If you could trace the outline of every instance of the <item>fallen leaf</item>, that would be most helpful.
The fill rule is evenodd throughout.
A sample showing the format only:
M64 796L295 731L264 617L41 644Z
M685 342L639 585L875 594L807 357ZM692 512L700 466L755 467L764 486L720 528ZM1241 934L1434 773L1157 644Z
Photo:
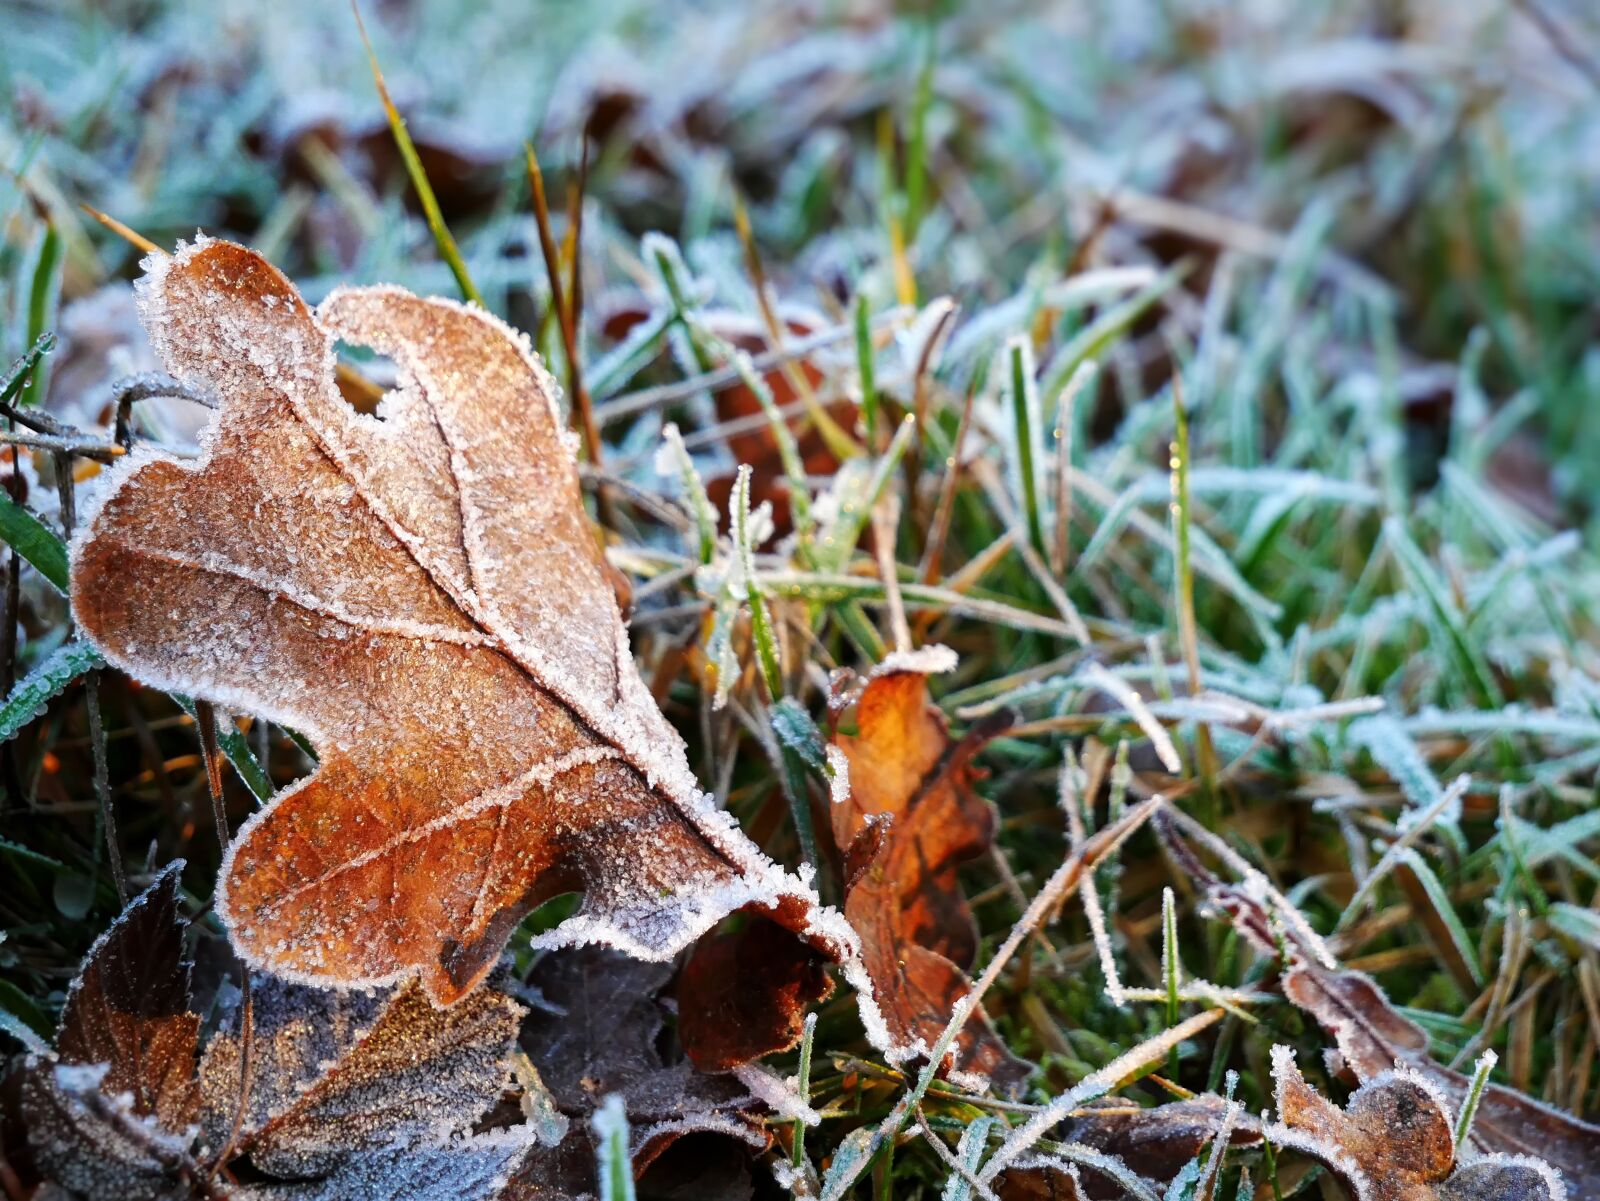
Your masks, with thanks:
M1308 1013L1335 1039L1342 1059L1359 1080L1369 1081L1398 1062L1408 1065L1459 1109L1471 1085L1467 1077L1434 1062L1429 1054L1427 1035L1397 1011L1377 983L1363 973L1352 971L1333 972L1297 957L1282 981L1285 997ZM1470 1139L1485 1152L1539 1158L1553 1167L1580 1197L1600 1188L1600 1128L1544 1105L1509 1087L1489 1083L1479 1099Z
M478 990L457 1006L438 1010L413 983L387 996L315 990L267 978L255 983L249 1009L235 1016L250 1023L249 1071L241 1070L244 1038L240 1024L211 1038L201 1065L202 1127L213 1151L229 1148L260 1171L279 1178L345 1178L354 1167L375 1181L389 1168L409 1170L380 1153L397 1146L420 1153L458 1147L476 1161L497 1160L503 1177L529 1150L524 1133L476 1148L461 1138L511 1083L510 1058L524 1011L522 1006L492 989Z
M58 1185L89 1201L147 1201L189 1194L188 1186L206 1175L192 1154L188 1135L166 1129L153 1115L137 1113L130 1094L105 1090L108 1065L70 1065L35 1056L18 1065L21 1076L19 1105L34 1168L43 1182Z
M771 921L754 916L738 931L702 939L683 967L675 989L679 1007L679 1037L689 1058L701 1071L724 1071L794 1046L800 1037L807 1008L832 994L833 984L819 956Z
M449 1197L490 1201L534 1149L540 1127L519 1121L477 1131L512 1084L511 1057L524 1009L503 994L484 988L450 1009L435 1008L414 982L388 993L316 990L261 977L195 1063L199 1018L189 1010L190 967L181 960L185 927L177 902L180 864L173 864L139 896L91 950L69 992L56 1058L41 1053L14 1060L6 1076L17 1083L14 1107L7 1092L8 1161L32 1184L60 1186L89 1201L216 1196L219 1172L261 1182L229 1196L308 1198L434 1198L447 1181ZM23 1165L9 1156L13 1123L22 1126L31 1161Z
M107 1066L98 1087L109 1094L129 1094L134 1114L153 1117L168 1130L182 1131L196 1114L198 1103L194 1074L200 1022L190 1010L190 967L184 960L183 923L178 904L181 863L171 864L93 944L67 994L57 1034L57 1052L61 1064Z
M1409 1069L1387 1071L1370 1079L1351 1095L1342 1111L1304 1081L1289 1047L1275 1046L1272 1053L1275 1097L1281 1125L1269 1126L1264 1133L1270 1141L1293 1147L1322 1161L1344 1179L1361 1201L1564 1201L1567 1192L1553 1170L1541 1162L1527 1157L1495 1156L1457 1167L1457 1151L1447 1099L1432 1083Z
M1053 1136L1058 1142L1075 1143L1114 1156L1131 1170L1146 1178L1167 1182L1211 1144L1221 1129L1229 1128L1228 1144L1235 1148L1259 1146L1262 1140L1259 1122L1249 1114L1237 1113L1229 1127L1227 1100L1217 1094L1205 1094L1144 1109L1111 1097L1088 1104ZM1089 1197L1113 1197L1122 1195L1113 1183L1093 1171L1084 1174L1084 1190Z
M977 953L977 926L957 877L960 864L985 853L993 843L994 809L974 791L972 756L998 729L982 726L952 745L941 713L928 700L925 674L892 661L869 680L856 703L857 733L833 736L849 765L850 796L833 804L832 817L836 843L846 854L845 915L860 936L865 964L887 1031L889 1057L903 1060L927 1052L941 1034L957 1001L972 987L963 969L971 965ZM956 1039L952 1070L969 1077L984 1077L1002 1091L1016 1091L1032 1067L1009 1052L980 1008ZM916 666L943 670L951 656L923 653Z
M1468 1078L1433 1061L1426 1032L1397 1011L1379 985L1364 973L1328 967L1300 930L1300 920L1283 920L1251 887L1228 884L1216 877L1164 817L1156 825L1171 856L1205 894L1208 904L1227 918L1263 956L1284 960L1282 986L1285 997L1314 1018L1335 1041L1342 1064L1359 1082L1371 1082L1401 1063L1458 1109L1464 1103L1470 1084ZM1470 1139L1480 1152L1543 1160L1560 1173L1565 1183L1581 1196L1600 1190L1600 1128L1540 1103L1515 1090L1493 1083L1485 1087L1475 1112Z
M604 947L586 946L549 953L536 964L528 980L548 1006L531 1014L524 1028L522 1044L557 1108L569 1119L569 1134L557 1150L533 1154L508 1189L507 1201L530 1201L596 1190L589 1118L608 1096L621 1096L630 1128L632 1162L638 1176L679 1139L692 1134L725 1135L752 1149L764 1149L771 1141L752 1112L759 1102L735 1076L702 1074L687 1060L666 1061L661 1045L666 1015L658 996L672 978L671 965L637 961Z
M140 452L115 471L73 547L72 592L78 623L112 663L147 682L215 699L306 732L319 749L320 767L245 823L227 856L215 903L243 960L300 983L370 987L417 975L435 1003L457 1002L481 980L524 914L553 895L583 889L581 911L538 940L545 947L598 940L643 958L668 959L731 911L754 904L835 959L848 955L852 935L805 884L777 869L695 785L680 740L641 682L579 491L575 462L555 404L556 388L522 337L482 311L389 288L338 289L313 313L281 274L246 248L204 239L169 258L147 259L139 306L156 351L173 376L218 395L222 408L196 463ZM333 382L337 338L390 355L402 379L374 417L354 412Z

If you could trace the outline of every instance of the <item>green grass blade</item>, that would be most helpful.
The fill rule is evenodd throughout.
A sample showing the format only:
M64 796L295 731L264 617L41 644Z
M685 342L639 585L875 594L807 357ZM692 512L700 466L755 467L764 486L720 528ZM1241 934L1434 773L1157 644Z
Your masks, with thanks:
M13 737L41 711L48 701L58 695L77 677L103 664L103 660L96 649L84 642L71 642L56 649L15 686L0 708L0 743Z
M68 590L69 571L66 547L62 539L40 522L33 514L6 495L0 492L0 538L33 566L64 596Z
M28 311L27 341L36 346L55 322L60 289L60 271L64 250L63 241L53 221L47 221L39 255L31 283ZM22 402L24 406L37 406L41 403L48 378L47 362L41 358L29 377L23 393Z
M482 307L486 307L482 297L472 279L454 238L447 227L437 200L405 122L392 101L374 50L357 7L352 0L352 7L390 130L407 172L422 206L428 227L441 254L455 278L463 298Z

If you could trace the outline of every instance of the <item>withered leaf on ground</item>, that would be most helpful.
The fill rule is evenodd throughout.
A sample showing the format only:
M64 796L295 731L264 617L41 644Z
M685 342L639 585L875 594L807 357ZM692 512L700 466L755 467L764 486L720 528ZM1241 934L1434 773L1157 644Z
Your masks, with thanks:
M658 995L672 977L671 966L634 960L604 947L586 946L549 953L537 963L529 979L552 1009L533 1011L524 1028L522 1044L558 1109L570 1118L568 1137L556 1153L539 1151L512 1183L507 1201L528 1201L595 1189L589 1117L609 1095L621 1096L629 1123L635 1172L642 1173L679 1138L690 1134L721 1134L757 1150L770 1141L752 1114L759 1103L735 1076L702 1074L681 1057L670 1063L663 1057L664 1012Z
M280 1178L338 1177L366 1157L397 1145L416 1152L452 1145L452 1137L468 1129L498 1098L511 1079L509 1064L524 1008L493 989L478 990L460 1004L443 1010L434 1007L413 983L386 997L316 990L264 978L254 985L248 1016L251 1034L249 1070L242 1071L243 1037L238 1025L211 1038L201 1065L202 1125L213 1151L229 1146L261 1171ZM488 1158L499 1158L503 1175L529 1147L526 1136L493 1141Z
M791 1047L798 1041L807 1008L830 995L834 986L819 956L770 921L752 915L741 929L701 940L680 972L675 992L679 1007L679 1037L691 1061L703 1071L723 1071Z
M1158 818L1157 827L1171 856L1204 893L1208 905L1226 916L1259 953L1275 959L1287 955L1281 983L1285 997L1314 1018L1335 1041L1342 1066L1365 1084L1403 1063L1457 1109L1465 1102L1470 1082L1466 1077L1432 1060L1427 1033L1396 1010L1379 985L1364 973L1327 967L1294 922L1282 920L1251 888L1227 884L1215 876L1168 820ZM1600 1190L1600 1128L1540 1103L1511 1088L1492 1083L1483 1089L1469 1139L1482 1152L1539 1158L1559 1172L1565 1184L1581 1197Z
M436 1008L414 981L387 993L315 990L260 976L225 1028L212 1036L196 1070L197 1018L188 1008L189 969L181 960L184 926L177 905L177 864L134 902L92 949L69 993L58 1058L39 1053L12 1061L4 1094L7 1158L21 1185L63 1187L87 1201L131 1201L219 1196L219 1179L252 1181L228 1187L227 1196L284 1198L493 1201L514 1171L535 1153L541 1127L529 1121L500 1122L481 1130L512 1082L512 1053L524 1008L494 989L480 989L455 1007ZM12 1158L13 1134L19 1127L28 1162Z
M523 338L482 311L389 288L339 289L313 313L283 276L248 249L206 239L168 259L151 257L139 287L141 313L156 351L173 376L218 396L222 407L196 464L141 452L116 471L74 544L72 590L77 621L112 663L149 683L202 695L306 731L322 754L317 773L281 794L243 827L229 852L215 902L243 959L307 984L379 985L417 974L434 1002L456 1002L485 976L520 917L549 896L583 889L582 910L542 939L546 945L602 940L645 958L668 958L731 911L753 903L836 958L853 940L839 916L819 911L813 891L769 862L697 788L678 738L637 674L555 406L555 387ZM375 417L354 412L334 386L336 338L392 356L402 377Z
M36 1055L18 1065L20 1119L25 1129L34 1172L43 1182L65 1188L90 1201L153 1201L157 1198L188 1195L190 1185L204 1177L204 1171L192 1155L189 1136L166 1129L153 1114L136 1113L128 1094L105 1090L107 1065L68 1065Z
M1496 1155L1470 1162L1459 1161L1447 1102L1440 1090L1411 1070L1388 1071L1373 1077L1353 1093L1342 1111L1304 1081L1289 1047L1273 1048L1273 1068L1280 1125L1266 1128L1269 1140L1297 1148L1328 1164L1355 1192L1357 1201L1562 1201L1567 1193L1552 1169L1532 1157Z
M18 1117L39 1176L90 1197L153 1198L176 1188L199 1172L184 1132L196 1114L198 1100L194 1075L199 1019L189 1011L189 966L183 959L183 922L178 905L180 862L164 871L92 945L70 987L58 1031L57 1059L36 1056L12 1066L19 1077Z
M833 736L849 763L850 797L832 806L835 840L846 856L845 914L861 938L863 956L892 1047L901 1058L928 1051L943 1031L955 1004L972 985L962 969L971 966L977 951L976 924L957 877L960 864L984 853L992 843L996 818L992 807L974 791L972 756L996 730L979 729L952 745L942 715L928 700L925 674L892 666L869 679L856 704L856 733ZM986 1078L1003 1091L1016 1090L1032 1067L1011 1054L979 1009L958 1036L953 1059L957 1072ZM949 659L923 655L931 667Z
M178 909L181 861L170 865L93 944L68 992L57 1035L57 1053L62 1064L108 1066L100 1088L110 1094L128 1093L136 1114L153 1116L169 1130L180 1131L195 1117L198 1099L193 1078L200 1021L190 1010L190 968L184 960L184 922Z
M1216 1094L1204 1094L1143 1109L1127 1100L1107 1097L1089 1103L1050 1133L1055 1142L1076 1147L1079 1163L1050 1154L1026 1154L997 1177L994 1188L1001 1201L1112 1201L1132 1195L1126 1186L1130 1176L1155 1184L1171 1183L1226 1130L1229 1148L1258 1147L1262 1141L1262 1124L1235 1105L1230 1115L1230 1101Z
M1230 1127L1227 1100L1215 1094L1204 1094L1143 1109L1119 1099L1107 1098L1088 1104L1052 1136L1059 1142L1079 1144L1118 1158L1127 1168L1150 1180L1170 1181L1227 1127L1229 1147L1252 1147L1261 1144L1260 1123L1249 1114L1236 1113ZM1090 1170L1082 1173L1084 1194L1092 1198L1120 1197L1121 1189L1099 1173Z

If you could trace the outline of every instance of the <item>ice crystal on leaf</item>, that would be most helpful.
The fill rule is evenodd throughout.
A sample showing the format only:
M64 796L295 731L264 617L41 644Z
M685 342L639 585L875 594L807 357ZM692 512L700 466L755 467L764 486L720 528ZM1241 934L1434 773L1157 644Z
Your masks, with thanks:
M252 1057L248 1077L241 1071L242 1038L237 1028L212 1037L201 1066L202 1124L214 1150L232 1141L259 1170L278 1177L330 1176L349 1161L394 1146L417 1148L450 1144L503 1090L511 1078L509 1058L523 1013L522 1006L492 989L480 990L457 1006L438 1010L411 984L386 998L309 989L269 979L256 984L249 1013Z
M1350 1184L1358 1201L1565 1201L1566 1191L1554 1170L1529 1157L1497 1155L1469 1163L1460 1163L1446 1099L1428 1080L1409 1070L1399 1069L1376 1076L1354 1092L1342 1110L1324 1098L1303 1079L1290 1047L1274 1047L1272 1061L1280 1125L1265 1128L1268 1140L1299 1149L1323 1161Z
M432 1005L415 982L384 992L316 990L258 977L195 1064L200 1020L190 1009L190 969L182 960L185 926L178 905L178 863L141 894L91 949L69 991L56 1051L20 1057L7 1065L8 1087L0 1091L3 1124L26 1138L25 1185L63 1188L88 1201L173 1201L181 1197L376 1198L391 1201L498 1201L512 1175L540 1154L539 1124L511 1120L496 1109L512 1087L515 1042L525 1010L509 997L486 987L448 1009Z
M523 337L480 310L384 287L336 290L313 313L282 274L246 248L204 239L169 259L151 258L138 288L141 315L164 366L186 384L217 394L221 410L195 464L139 453L114 473L72 547L74 610L86 634L111 662L148 683L204 696L303 730L322 753L317 773L280 795L241 829L225 861L216 906L245 961L300 983L372 987L416 975L435 1003L458 1002L484 977L523 914L554 894L583 889L581 912L541 939L544 945L603 941L641 958L667 959L731 911L754 904L834 958L847 954L852 935L805 884L772 865L696 787L679 740L639 677L560 425L554 385ZM380 420L354 412L334 386L336 338L391 356L401 373Z

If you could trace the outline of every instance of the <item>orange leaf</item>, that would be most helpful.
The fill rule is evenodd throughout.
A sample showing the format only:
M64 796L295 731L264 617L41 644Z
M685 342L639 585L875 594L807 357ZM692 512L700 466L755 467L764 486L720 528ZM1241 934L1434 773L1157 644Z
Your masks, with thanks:
M835 839L847 855L845 914L861 938L864 962L895 1052L904 1058L935 1044L957 1002L972 986L964 971L976 957L977 928L957 875L959 865L989 850L996 823L992 807L973 790L972 755L998 730L977 729L956 745L950 742L941 713L927 701L926 677L918 671L878 670L857 701L857 733L833 738L849 762L850 796L832 809ZM986 1077L1003 1089L1014 1089L1027 1077L1031 1066L1011 1055L980 1009L957 1038L953 1064L960 1072Z
M281 794L241 829L225 860L215 903L241 956L253 965L308 984L369 985L417 975L435 1003L456 1002L481 980L524 914L553 895L583 889L580 913L539 939L540 946L603 941L642 958L669 958L731 911L753 903L833 957L845 954L852 937L804 884L773 866L695 786L682 745L637 674L602 556L584 514L574 460L555 404L556 388L522 336L480 310L387 287L337 290L313 312L281 274L249 249L206 239L170 258L146 260L140 314L168 371L219 396L222 409L195 464L139 453L115 471L73 549L73 608L86 634L111 662L147 682L216 699L305 731L322 754L317 773ZM356 413L336 390L334 341L341 338L393 357L402 377L375 417Z

